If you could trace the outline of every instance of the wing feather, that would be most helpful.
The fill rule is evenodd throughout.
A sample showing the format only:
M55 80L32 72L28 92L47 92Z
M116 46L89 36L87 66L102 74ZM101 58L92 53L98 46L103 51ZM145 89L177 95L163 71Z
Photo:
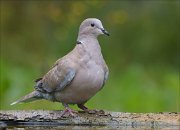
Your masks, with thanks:
M57 62L56 63L50 71L45 75L44 76L41 80L38 80L35 86L35 89L41 91L41 92L45 92L50 93L56 91L61 91L72 82L72 81L75 76L76 70L69 66L71 65L66 61L59 60L61 61Z

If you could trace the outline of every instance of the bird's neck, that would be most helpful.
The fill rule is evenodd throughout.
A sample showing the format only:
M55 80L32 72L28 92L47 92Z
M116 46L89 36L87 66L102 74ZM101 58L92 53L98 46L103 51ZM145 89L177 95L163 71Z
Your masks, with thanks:
M101 50L101 48L98 41L96 36L92 35L80 35L80 37L78 37L77 42L78 40L79 44L77 44L75 48L83 50L87 52L90 56L95 58L98 57L102 57Z
M82 43L86 42L90 40L97 40L97 36L96 35L83 33L84 34L80 33L79 34L77 40L78 41L82 42Z

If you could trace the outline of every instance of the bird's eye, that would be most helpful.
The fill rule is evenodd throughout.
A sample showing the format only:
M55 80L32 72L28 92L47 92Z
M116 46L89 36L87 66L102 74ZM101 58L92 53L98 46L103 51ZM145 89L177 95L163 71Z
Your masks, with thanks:
M91 27L94 27L94 23L93 24L92 22Z

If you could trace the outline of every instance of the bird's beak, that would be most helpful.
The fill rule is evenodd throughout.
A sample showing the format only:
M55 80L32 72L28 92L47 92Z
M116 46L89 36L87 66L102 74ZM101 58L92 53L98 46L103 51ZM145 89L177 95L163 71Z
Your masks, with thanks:
M109 34L107 30L106 32L106 30L102 28L101 30L105 35L110 36L110 34Z

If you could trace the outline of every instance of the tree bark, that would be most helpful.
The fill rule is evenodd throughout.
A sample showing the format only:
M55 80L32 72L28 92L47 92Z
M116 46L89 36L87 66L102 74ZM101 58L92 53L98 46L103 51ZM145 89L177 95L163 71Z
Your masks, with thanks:
M153 128L166 128L179 129L180 125L180 113L178 112L170 112L148 113L137 113L115 112L111 112L107 111L105 112L101 110L95 114L90 114L81 112L77 112L76 117L60 117L62 111L54 110L55 111L45 110L11 110L7 111L0 111L0 126L3 127L7 127L12 126L16 127L21 126L27 127L38 126L43 127L43 129L50 129L47 127L52 126L57 126L61 128L68 128L66 127L75 128L85 128L89 127L94 128L102 128L104 129L109 128L113 129L120 128L148 128L146 129Z

